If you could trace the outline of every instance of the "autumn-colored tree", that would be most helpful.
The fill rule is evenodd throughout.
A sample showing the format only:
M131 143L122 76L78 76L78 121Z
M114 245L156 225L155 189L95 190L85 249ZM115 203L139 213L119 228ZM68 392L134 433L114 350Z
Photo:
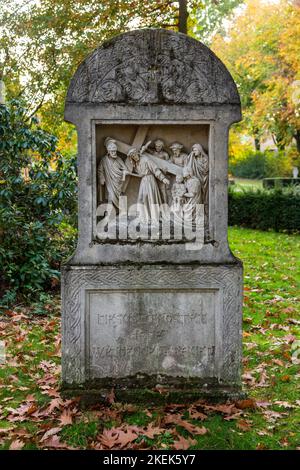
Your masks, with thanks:
M178 30L180 21L180 29L184 30L187 21L189 32L193 31L200 40L207 37L201 32L210 31L219 23L222 15L227 15L240 0L189 0L185 1L149 0L105 0L94 2L87 0L21 0L2 0L0 15L0 79L5 81L7 92L7 99L14 98L23 99L26 108L33 114L37 112L42 119L44 128L59 136L60 145L72 145L73 139L69 126L62 124L65 93L71 77L81 61L103 41L121 32L142 27L160 27ZM209 8L209 18L204 15L201 19L201 28L194 27L200 11Z
M237 83L241 95L244 112L244 124L251 135L256 139L257 149L259 149L259 139L267 133L272 135L277 146L281 149L290 144L294 138L296 140L298 152L300 153L300 101L299 96L300 80L300 6L299 2L284 0L277 2L265 2L261 0L246 0L246 6L228 29L227 34L215 36L212 45L213 49L228 67Z

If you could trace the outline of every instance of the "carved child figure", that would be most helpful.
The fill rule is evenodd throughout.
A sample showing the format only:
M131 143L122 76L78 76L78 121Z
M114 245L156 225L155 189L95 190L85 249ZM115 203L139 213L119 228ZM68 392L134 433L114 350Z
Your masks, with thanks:
M176 181L173 185L171 191L173 204L176 206L181 206L183 205L185 200L184 196L186 192L186 187L183 178L183 174L182 176L181 174L176 176Z

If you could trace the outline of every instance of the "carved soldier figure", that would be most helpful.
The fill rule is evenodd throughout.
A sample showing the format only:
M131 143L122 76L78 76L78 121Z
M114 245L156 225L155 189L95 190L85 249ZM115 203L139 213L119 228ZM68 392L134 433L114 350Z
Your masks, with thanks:
M159 219L159 211L163 201L159 190L158 181L160 181L165 185L169 185L169 181L164 174L152 160L142 153L148 148L149 142L139 151L135 148L130 149L128 153L128 158L131 159L133 172L132 173L126 172L128 174L141 177L137 203L143 206L143 217L146 221L150 219L158 221Z
M180 166L184 166L187 156L188 155L183 152L182 153L183 145L177 142L173 142L175 143L171 144L170 148L172 152L171 159L174 164L176 164Z
M123 182L123 175L127 168L124 161L118 156L117 151L118 149L115 140L109 137L105 138L105 145L107 152L105 156L101 158L97 171L98 177L99 197L100 201L104 200L102 188L105 184L106 188L108 197L108 202L110 202L117 208L119 208L119 198L121 194L122 190Z
M169 155L164 149L164 142L160 139L156 139L154 142L155 150L152 151L153 156L158 157L156 158L161 158L165 160L169 160Z

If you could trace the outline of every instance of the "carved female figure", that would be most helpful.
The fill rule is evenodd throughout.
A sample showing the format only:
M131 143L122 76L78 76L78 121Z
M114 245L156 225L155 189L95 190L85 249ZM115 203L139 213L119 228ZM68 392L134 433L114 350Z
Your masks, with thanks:
M188 156L186 162L186 166L192 170L192 174L197 177L200 181L201 185L201 200L200 202L206 205L208 196L208 179L209 167L208 156L204 150L201 144L197 143L192 146L192 151Z

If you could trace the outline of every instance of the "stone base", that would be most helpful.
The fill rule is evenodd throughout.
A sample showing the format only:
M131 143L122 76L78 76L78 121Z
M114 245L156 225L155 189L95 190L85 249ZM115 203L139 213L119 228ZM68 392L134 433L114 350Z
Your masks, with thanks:
M117 399L128 401L140 401L141 397L156 401L158 385L167 391L163 401L209 397L219 399L241 397L240 367L241 363L242 289L242 265L238 261L225 265L188 265L64 266L62 277L63 309L62 313L63 329L63 387L67 391L100 399L105 396L107 391L115 388Z
M162 405L170 403L191 403L199 400L203 400L214 403L223 402L228 400L233 401L244 399L247 397L247 393L238 388L232 388L206 387L198 390L192 389L175 389L165 387L159 391L154 389L141 388L133 389L114 389L115 397L115 402L154 405ZM63 387L60 394L65 398L80 397L80 406L84 408L91 405L98 404L108 404L107 398L113 389L96 388L92 389L84 388L69 388Z

